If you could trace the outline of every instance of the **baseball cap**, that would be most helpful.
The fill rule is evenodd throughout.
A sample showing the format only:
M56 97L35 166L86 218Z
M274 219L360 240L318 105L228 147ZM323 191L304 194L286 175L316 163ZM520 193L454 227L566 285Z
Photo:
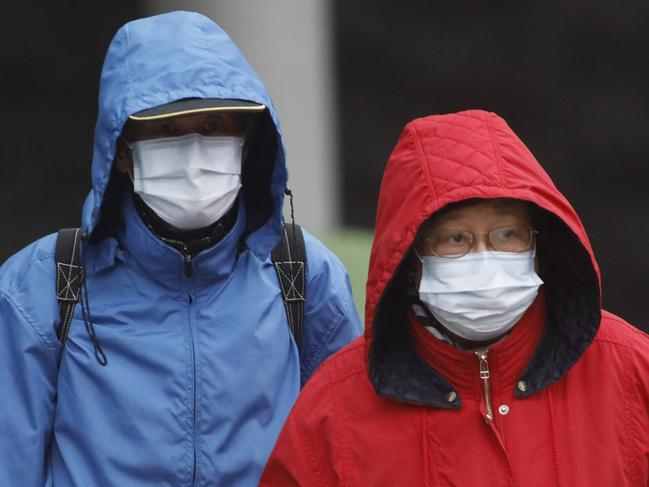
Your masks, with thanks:
M266 109L265 105L250 101L244 100L209 98L190 98L180 100L137 112L129 116L129 120L144 121L158 120L172 117L192 114L196 113L226 111L241 112L260 112Z

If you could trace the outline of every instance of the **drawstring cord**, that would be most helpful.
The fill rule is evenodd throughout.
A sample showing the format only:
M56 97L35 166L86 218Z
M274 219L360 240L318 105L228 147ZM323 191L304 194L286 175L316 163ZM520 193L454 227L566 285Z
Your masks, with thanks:
M98 337L96 334L91 318L85 274L82 282L81 305L83 318L86 330L93 344L95 356L99 364L103 366L107 366L107 358L102 348ZM284 192L289 198L291 213L291 221L293 225L293 240L296 241L295 219L294 214L293 194L291 190L286 188ZM85 269L85 257L82 246L81 255L84 267Z
M286 188L284 192L289 198L290 208L290 212L292 227L293 238L293 242L297 242L296 237L294 211L293 195L292 191L288 188Z
M102 348L94 328L91 318L86 281L87 272L85 272L82 281L82 290L80 302L82 314L86 330L93 344L94 352L97 361L100 365L105 366L107 365L107 358ZM84 270L86 269L85 254L82 244L81 249L81 256Z

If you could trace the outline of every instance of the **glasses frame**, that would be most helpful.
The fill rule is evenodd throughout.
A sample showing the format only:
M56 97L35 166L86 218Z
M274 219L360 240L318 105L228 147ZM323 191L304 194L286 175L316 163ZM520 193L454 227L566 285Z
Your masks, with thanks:
M436 254L432 249L432 245L429 238L425 238L424 241L428 247L429 255L441 258L456 259L464 256L470 253L479 237L487 236L486 241L491 248L495 249L490 237L491 234L496 231L508 228L525 228L529 230L530 234L530 241L526 248L525 248L519 252L511 252L514 253L521 253L531 249L536 244L536 237L539 233L539 231L528 225L509 225L495 228L486 233L477 233L467 230L460 230L465 233L471 234L472 238L467 251L462 254L455 254L450 256L440 255Z

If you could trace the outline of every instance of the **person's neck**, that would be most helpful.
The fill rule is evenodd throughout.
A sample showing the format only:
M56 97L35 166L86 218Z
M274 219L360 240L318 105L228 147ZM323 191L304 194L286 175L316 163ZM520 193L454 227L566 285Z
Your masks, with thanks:
M163 220L151 209L146 205L138 195L134 193L133 198L137 213L145 224L159 239L183 253L194 255L215 245L225 237L235 224L238 214L238 205L236 201L231 209L222 217L214 223L206 227L192 230L181 230L169 224Z

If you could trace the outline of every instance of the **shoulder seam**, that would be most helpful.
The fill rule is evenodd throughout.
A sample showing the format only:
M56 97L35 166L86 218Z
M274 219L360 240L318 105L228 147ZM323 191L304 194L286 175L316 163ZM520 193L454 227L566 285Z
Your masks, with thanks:
M614 345L627 349L633 350L634 348L627 343L606 338L596 338L592 341L594 342L605 343Z
M0 295L17 311L30 326L34 332L39 338L50 352L55 359L57 358L56 353L56 348L51 342L48 338L39 328L34 321L25 311L22 307L18 304L7 294L4 291L0 290Z
M11 284L7 287L14 287L18 289L22 287L22 282L24 278L29 272L35 263L50 260L52 261L52 269L56 269L54 261L55 257L54 253L50 254L44 255L29 260L29 264L20 274L20 279L12 282L14 282L15 286L11 286ZM0 289L0 293L1 293L8 297L7 293Z

